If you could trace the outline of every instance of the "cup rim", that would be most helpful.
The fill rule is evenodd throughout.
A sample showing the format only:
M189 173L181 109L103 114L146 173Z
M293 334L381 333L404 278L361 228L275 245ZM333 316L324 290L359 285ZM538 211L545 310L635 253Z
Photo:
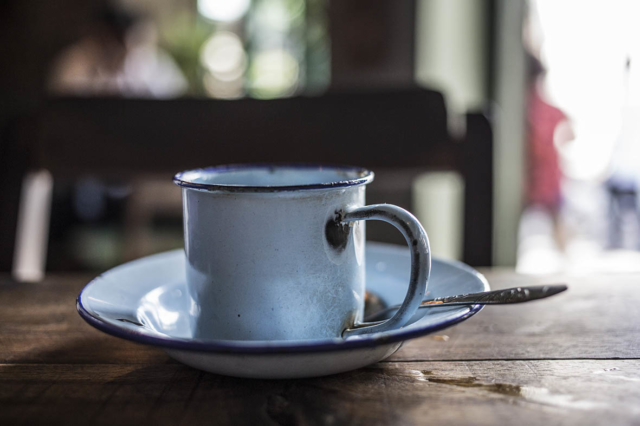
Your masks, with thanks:
M373 181L374 173L367 169L356 166L313 163L238 163L206 167L188 170L177 173L173 178L174 183L184 188L212 191L239 192L281 192L341 188L367 184ZM357 178L320 183L280 186L276 185L243 185L212 183L199 183L187 178L188 174L195 173L223 173L249 169L274 169L291 168L305 170L319 170L326 169L341 172L356 172Z

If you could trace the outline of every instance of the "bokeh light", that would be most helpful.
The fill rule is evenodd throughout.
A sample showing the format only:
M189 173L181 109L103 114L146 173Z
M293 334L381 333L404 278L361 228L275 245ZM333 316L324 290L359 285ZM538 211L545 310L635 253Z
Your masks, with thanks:
M210 72L206 72L203 78L203 85L208 95L214 98L225 99L235 99L240 98L245 95L244 88L244 79L240 76L234 80L222 81Z
M234 33L226 31L220 31L213 34L203 45L200 56L201 65L205 68L205 73L203 77L203 85L207 93L211 96L217 98L231 99L240 97L244 95L244 74L246 67L247 60L242 41L238 35Z
M250 4L250 0L198 0L197 5L199 13L206 18L216 21L227 22L233 22L243 17L249 9Z
M242 75L246 67L246 56L242 42L236 34L226 31L222 31L214 34L205 42L202 48L200 57L202 65L212 74L221 81L231 81L236 79Z
M286 33L299 19L303 17L304 7L304 1L296 0L284 2L286 1L264 1L260 2L256 5L254 18L257 26L267 29L269 32Z
M298 62L294 56L289 52L283 49L274 49L258 53L255 57L250 68L250 92L252 96L264 99L290 95L294 93L299 79L299 67Z

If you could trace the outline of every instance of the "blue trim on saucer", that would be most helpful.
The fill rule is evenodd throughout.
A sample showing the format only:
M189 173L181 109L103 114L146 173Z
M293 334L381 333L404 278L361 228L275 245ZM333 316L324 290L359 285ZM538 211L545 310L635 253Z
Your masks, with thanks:
M374 173L364 168L353 166L324 164L308 163L245 163L243 164L234 164L215 166L198 169L189 170L177 173L173 178L173 182L178 185L186 188L213 191L240 192L272 192L295 191L317 189L329 189L354 186L371 183L374 178ZM279 168L285 168L319 170L326 169L347 172L354 172L360 177L353 179L323 183L285 186L249 186L222 184L208 184L192 182L184 179L184 175L188 173L198 172L211 173L222 173L241 170L252 169L276 169Z
M455 325L469 318L482 310L483 305L474 305L466 312L462 311L449 319L420 327L413 327L374 334L363 335L346 339L324 339L300 341L250 341L185 339L151 335L127 328L120 327L104 320L97 315L89 312L82 303L84 292L101 277L97 277L86 285L80 293L76 301L76 307L81 317L91 326L110 335L143 344L155 346L167 349L219 353L271 354L338 351L380 346L378 345L400 342L423 336ZM468 271L477 277L483 282L485 291L490 290L488 283L484 277L472 268L460 262L452 261L442 261Z
M369 335L361 338L339 339L325 339L314 341L278 341L273 343L264 341L205 341L193 339L181 339L168 337L152 336L127 329L117 327L90 314L83 306L80 297L76 301L78 313L91 326L110 335L143 344L155 346L167 349L220 353L266 354L285 353L322 352L346 350L369 347L375 347L379 345L405 341L439 331L457 324L471 317L483 309L483 305L473 305L470 310L446 321L421 328L416 328Z

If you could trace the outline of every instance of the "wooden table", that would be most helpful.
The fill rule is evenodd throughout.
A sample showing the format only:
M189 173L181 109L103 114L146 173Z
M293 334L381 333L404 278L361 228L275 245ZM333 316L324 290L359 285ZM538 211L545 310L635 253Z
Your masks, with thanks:
M383 363L348 373L315 379L272 381L237 379L201 372L174 362L159 349L142 346L102 334L85 324L75 312L75 296L91 277L84 275L52 275L40 284L15 284L6 276L0 278L0 425L28 424L189 425L207 424L326 425L481 424L568 424L585 425L640 424L640 275L621 274L596 276L535 278L519 276L508 270L493 269L484 271L493 288L560 282L569 283L570 291L551 299L518 306L489 307L465 323L437 334L409 342L395 355Z

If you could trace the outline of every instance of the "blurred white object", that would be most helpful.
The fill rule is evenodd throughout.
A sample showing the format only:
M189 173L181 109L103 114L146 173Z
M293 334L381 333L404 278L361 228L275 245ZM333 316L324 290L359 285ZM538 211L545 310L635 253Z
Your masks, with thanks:
M250 5L250 0L198 0L197 3L198 12L204 17L215 21L232 22L237 20L244 16L248 10Z
M151 21L142 21L126 30L123 42L114 40L115 35L105 38L92 33L63 51L55 60L49 78L49 90L55 94L79 96L113 96L163 98L177 97L185 93L188 87L187 82L180 69L171 56L159 46L157 30Z
M412 187L413 197L413 211L428 233L433 254L442 258L460 260L462 256L464 192L464 185L462 177L456 172L449 171L431 172L420 175L415 180Z
M574 185L572 190L566 192L572 196L567 197L561 211L559 219L565 242L564 251L558 244L558 237L551 214L543 208L529 207L522 213L519 231L516 272L524 274L544 275L561 273L576 276L582 276L595 273L631 273L640 272L640 252L628 250L604 250L602 208L605 204L603 200L602 188L586 182L573 181L568 179L566 183Z
M516 272L526 274L548 274L557 273L563 270L565 264L564 257L557 244L553 219L550 213L542 208L532 207L528 207L522 214L519 226L518 237L518 244Z
M46 260L53 179L50 173L45 170L31 172L26 175L23 182L17 227L12 276L15 280L31 282L43 280L44 276Z
M187 91L187 82L179 68L169 54L154 46L148 45L134 48L130 50L125 62L123 78L126 86L122 93L129 96L149 97L161 99L182 96Z
M185 93L188 88L187 81L182 72L171 56L160 47L158 31L151 21L137 23L128 33L126 39L127 53L121 75L124 85L122 95L158 98L168 98L177 97Z

